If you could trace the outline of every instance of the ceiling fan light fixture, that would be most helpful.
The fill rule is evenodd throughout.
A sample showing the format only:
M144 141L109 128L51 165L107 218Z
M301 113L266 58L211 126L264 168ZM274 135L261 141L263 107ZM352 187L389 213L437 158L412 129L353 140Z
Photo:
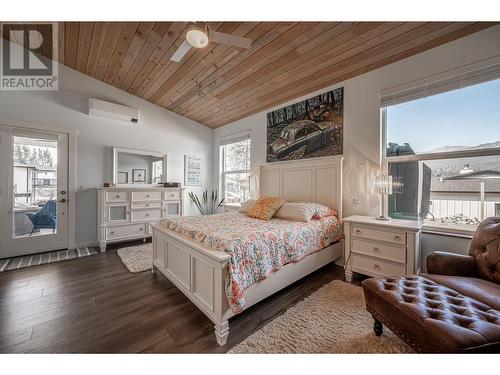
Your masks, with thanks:
M202 48L207 46L209 41L208 35L204 31L204 30L197 28L191 28L186 31L186 39L190 45L196 48Z

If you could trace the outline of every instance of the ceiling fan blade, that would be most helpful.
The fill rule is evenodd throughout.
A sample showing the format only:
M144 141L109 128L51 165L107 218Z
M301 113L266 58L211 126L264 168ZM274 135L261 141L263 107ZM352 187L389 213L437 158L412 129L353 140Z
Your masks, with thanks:
M233 35L210 30L209 33L209 39L214 42L220 43L237 47L248 49L250 48L252 41L251 39Z
M191 44L188 43L186 39L179 47L173 55L171 56L170 60L176 62L178 62L187 54L191 47Z

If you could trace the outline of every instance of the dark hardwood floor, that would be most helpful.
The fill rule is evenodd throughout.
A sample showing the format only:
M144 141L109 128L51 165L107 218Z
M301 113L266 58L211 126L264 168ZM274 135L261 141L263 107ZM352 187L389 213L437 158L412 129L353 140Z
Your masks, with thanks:
M132 274L127 271L116 254L117 246L109 246L108 252L95 256L1 273L0 278L0 353L142 353L194 353L225 352L293 305L332 279L343 279L343 270L332 263L270 297L231 320L228 343L223 347L219 347L215 340L212 323L171 283L159 273L156 277L150 272Z

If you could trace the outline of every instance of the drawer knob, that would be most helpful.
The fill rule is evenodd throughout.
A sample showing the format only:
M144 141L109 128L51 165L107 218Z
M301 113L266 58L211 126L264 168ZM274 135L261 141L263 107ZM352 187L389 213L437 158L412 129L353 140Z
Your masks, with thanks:
M356 230L355 231L356 234L361 234L361 230L358 229Z
M373 247L373 251L376 253L379 253L380 251L380 249L376 247L374 249Z
M150 197L149 194L146 194L146 197L149 198Z
M115 232L114 231L110 231L110 234L114 234Z
M144 229L142 227L138 229L141 231Z
M147 217L150 215L147 213L144 215Z
M146 207L149 207L149 205L150 204L146 203Z
M397 236L394 236L394 240L399 241L401 241L401 237L399 235L395 235Z
M374 264L374 269L379 270L380 270L380 266L378 264Z
M116 197L114 198L120 198L120 195L118 194L114 196Z

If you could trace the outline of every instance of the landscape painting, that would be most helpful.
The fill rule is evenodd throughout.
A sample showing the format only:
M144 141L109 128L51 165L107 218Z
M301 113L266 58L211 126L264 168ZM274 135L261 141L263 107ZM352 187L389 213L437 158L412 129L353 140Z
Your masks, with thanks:
M267 162L294 160L343 154L343 87L310 98L294 104L278 109L267 114L267 153L266 158Z

